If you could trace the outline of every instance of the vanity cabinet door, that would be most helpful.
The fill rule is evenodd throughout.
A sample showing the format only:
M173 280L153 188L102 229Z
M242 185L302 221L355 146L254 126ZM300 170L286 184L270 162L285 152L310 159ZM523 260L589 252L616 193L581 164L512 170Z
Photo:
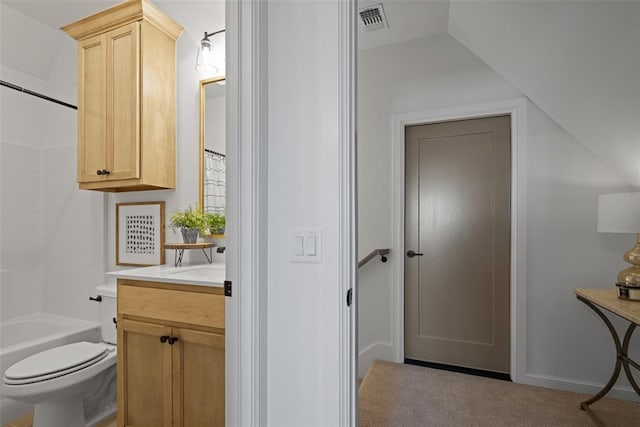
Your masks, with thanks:
M167 326L129 320L119 319L117 324L118 332L118 391L117 395L118 403L118 426L155 427L170 427L172 423L172 346L166 342L162 342L161 337L170 337L173 330Z
M173 415L174 426L189 427L224 427L225 420L225 336L213 333L181 328L173 328L173 334L179 338L178 345L173 344L174 400Z

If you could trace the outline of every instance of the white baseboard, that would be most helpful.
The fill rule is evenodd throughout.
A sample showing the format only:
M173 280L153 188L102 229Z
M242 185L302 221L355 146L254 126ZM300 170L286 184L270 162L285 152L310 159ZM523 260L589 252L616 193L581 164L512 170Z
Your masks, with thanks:
M535 386L568 391L590 395L595 395L603 388L604 383L585 382L585 381L568 378L550 376L541 374L527 373L520 383ZM394 353L391 343L385 343L375 342L366 347L359 352L358 365L358 375L360 379L364 378L369 367L375 358L376 359L394 362ZM640 398L630 386L620 385L616 385L612 389L606 396L607 397L632 401L640 401ZM620 376L625 376L622 372Z
M524 384L568 391L590 395L595 395L603 388L604 384L583 381L569 378L555 377L538 374L527 373L521 383ZM639 397L631 387L616 385L611 390L606 397L635 401L640 401ZM625 374L621 373L622 377Z
M367 371L372 362L376 359L390 361L394 361L394 357L392 345L389 343L384 343L376 342L359 351L358 366L358 378L363 379Z

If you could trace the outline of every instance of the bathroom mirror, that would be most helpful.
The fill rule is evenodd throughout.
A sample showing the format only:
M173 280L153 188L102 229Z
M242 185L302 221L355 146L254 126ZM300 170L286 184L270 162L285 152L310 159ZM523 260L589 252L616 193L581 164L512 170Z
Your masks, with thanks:
M225 78L215 78L200 81L200 123L199 172L199 203L205 213L211 213L225 216L226 167L225 142L225 125L226 121L225 106ZM223 234L223 231L213 231L214 235Z

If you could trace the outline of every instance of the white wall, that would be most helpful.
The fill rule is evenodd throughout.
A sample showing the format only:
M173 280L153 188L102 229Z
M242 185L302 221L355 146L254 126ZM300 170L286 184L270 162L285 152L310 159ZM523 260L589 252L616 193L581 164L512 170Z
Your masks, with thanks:
M338 380L339 376L339 306L344 300L339 291L338 250L339 196L338 179L339 164L338 59L338 2L314 1L275 1L269 3L268 18L269 131L268 236L269 269L268 274L268 410L268 426L339 426ZM291 264L291 231L297 228L322 228L323 247L322 264Z
M396 45L359 51L358 61L358 250L360 259L375 248L392 247L392 212L391 200L392 169L391 118L394 114L517 98L521 95L465 48L447 34L400 43ZM362 377L373 358L392 359L391 337L392 273L394 263L403 261L403 248L393 248L387 264L381 264L377 259L359 271L359 347L361 354L359 372Z
M604 384L610 376L615 352L612 340L602 321L587 307L576 299L572 292L573 288L612 288L618 271L624 268L622 253L633 245L633 236L600 233L596 231L598 194L625 190L624 183L612 172L533 104L528 105L528 168L527 281L527 372L531 383L579 391L596 392L583 384ZM632 347L639 348L636 341Z
M624 266L620 255L632 245L632 238L596 233L596 202L598 194L625 189L624 182L566 133L533 103L527 102L528 169L527 216L527 381L536 384L591 392L595 390L582 384L605 383L611 372L613 346L601 321L573 296L572 289L578 287L610 287L617 271ZM362 257L372 249L391 245L391 116L395 114L513 99L524 96L448 34L435 37L411 41L387 47L365 50L359 53L358 111L359 251ZM373 357L391 359L392 263L403 262L403 248L393 248L389 264L373 263L362 269L359 278L359 339L361 376Z
M640 3L636 1L509 1L454 1L450 3L449 32L545 111L571 135L577 139L631 186L640 187L640 86L636 83L640 67Z
M2 182L0 192L2 200L2 269L7 269L2 274L2 319L35 312L46 312L97 321L97 308L88 299L94 292L94 286L101 284L104 267L103 210L102 195L79 191L75 182L76 112L68 108L2 87ZM75 45L73 41L66 41L54 30L1 3L2 23L10 21L10 25L3 25L2 61L23 68L19 71L3 64L2 79L75 105L75 83L68 78L75 75ZM22 44L23 29L28 27L45 39L57 41L58 45L43 44L35 51L31 50L29 55L49 59L42 63L31 61L19 61Z
M44 102L3 87L0 91L0 220L0 315L2 320L18 316L41 311L42 307L42 250L44 237L42 215L42 187L40 165L41 153L45 134L44 127L33 123L33 118L44 116ZM44 88L46 82L2 65L1 79L19 84L29 85L37 90Z
M197 48L204 31L212 32L224 28L224 1L202 2L194 1L184 2L167 1L155 4L185 29L177 42L177 87L176 124L177 128L176 143L176 190L165 190L109 194L107 206L108 220L107 243L107 272L122 268L115 265L115 204L122 202L155 201L164 200L167 225L171 214L190 205L195 207L198 203L198 191L199 103L199 82L201 77L195 69ZM185 251L184 262L207 262L201 251ZM175 233L167 227L166 242L181 242L182 238L179 231ZM174 251L166 250L166 259L168 263L173 262ZM224 256L214 252L214 260L224 262ZM225 245L224 240L220 240L216 244Z

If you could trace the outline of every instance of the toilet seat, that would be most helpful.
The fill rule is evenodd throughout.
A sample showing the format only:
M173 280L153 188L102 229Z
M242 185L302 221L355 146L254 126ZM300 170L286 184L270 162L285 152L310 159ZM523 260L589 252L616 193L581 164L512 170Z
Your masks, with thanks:
M8 368L5 372L3 380L6 385L22 385L40 382L63 376L86 368L97 363L109 355L109 349L104 343L77 342L48 350L28 357Z

